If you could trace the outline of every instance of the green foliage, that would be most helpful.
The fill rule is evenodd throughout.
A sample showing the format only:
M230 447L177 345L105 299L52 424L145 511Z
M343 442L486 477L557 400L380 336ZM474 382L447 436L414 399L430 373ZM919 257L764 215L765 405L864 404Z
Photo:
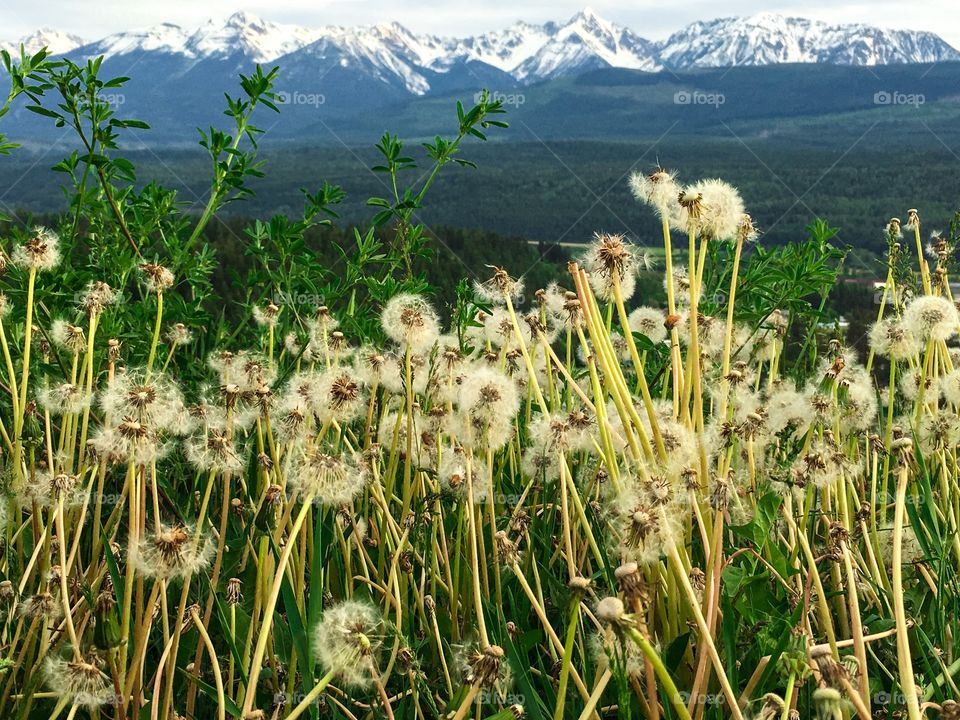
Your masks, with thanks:
M331 227L347 194L341 187L325 182L315 191L302 189L303 211L296 219L279 213L267 220L254 220L237 229L234 221L214 220L227 207L255 196L254 182L265 177L265 161L260 156L258 115L279 112L276 84L280 70L257 67L251 75L239 75L240 96L225 95L225 114L230 127L201 129L199 144L208 154L210 179L205 205L197 216L176 190L154 181L140 184L136 167L121 148L124 132L134 139L149 129L143 121L119 116L116 99L130 78L101 78L102 57L80 64L67 59L51 61L42 52L15 62L5 55L3 63L11 78L11 89L0 117L23 95L28 111L72 132L79 147L52 168L67 180L63 190L69 211L45 221L58 230L73 262L64 269L64 286L78 286L101 279L131 298L147 299L142 286L136 282L139 264L153 261L169 268L177 282L167 301L172 317L199 331L196 352L206 353L226 336L237 339L225 320L237 321L236 310L218 299L238 300L244 305L302 299L285 304L284 328L301 329L303 316L318 305L347 308L344 327L361 339L377 334L376 309L394 293L430 291L427 275L437 276L431 245L436 236L416 219L433 184L447 164L474 169L474 163L462 156L466 139L486 140L488 129L505 128L502 105L484 93L470 109L456 103L455 134L422 144L429 163L425 169L404 153L404 142L386 133L376 147L383 159L371 169L387 176L391 197L371 197L365 204L376 211L371 218L340 232ZM132 329L149 322L149 302L125 302L105 327L133 352L145 352ZM29 223L6 224L13 242L20 242L29 231ZM11 296L22 301L22 279L15 272L8 283ZM16 145L0 143L0 151L9 152ZM446 252L441 265L446 268L453 259Z

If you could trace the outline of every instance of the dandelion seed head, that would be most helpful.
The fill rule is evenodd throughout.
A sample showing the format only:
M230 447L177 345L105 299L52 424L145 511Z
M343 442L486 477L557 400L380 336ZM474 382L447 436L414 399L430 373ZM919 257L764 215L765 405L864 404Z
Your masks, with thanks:
M504 418L511 422L519 410L520 398L514 381L496 369L480 366L473 368L468 372L460 386L459 404L460 409L474 417L489 421Z
M904 308L903 319L904 326L919 339L924 341L928 340L939 341L948 339L956 333L960 322L956 306L949 299L939 296L923 295L915 298Z
M869 341L872 349L878 356L887 357L893 360L906 360L916 355L921 350L922 346L919 340L905 323L898 319L893 317L883 319L872 326L869 335Z
M524 284L522 279L513 279L505 269L498 267L494 267L494 274L490 279L484 282L475 281L474 289L478 297L485 302L492 305L506 305L508 297L513 304L522 301L524 293Z
M386 304L381 316L382 327L387 336L400 345L414 352L422 352L431 348L439 336L439 323L436 313L423 297L408 293L401 293L390 299Z
M350 369L333 367L322 373L317 379L315 412L321 423L337 422L343 424L349 423L361 416L365 412L366 404L358 379Z
M651 172L647 174L639 173L632 174L629 179L630 190L636 199L651 206L659 216L669 215L671 207L676 204L680 189L673 173L669 172L658 166Z
M293 462L290 472L290 485L303 499L311 498L324 505L334 507L347 504L362 492L367 484L369 475L366 467L359 456L354 453L345 451L334 455L321 448L316 448L305 452L300 452Z
M265 306L254 305L252 309L252 316L255 323L261 327L272 327L276 325L280 311L280 307L269 301Z
M21 617L29 619L33 619L44 618L48 620L58 620L62 615L62 605L50 592L40 592L26 597L21 600L17 607L17 614Z
M321 620L314 630L313 639L318 661L327 672L333 672L344 684L362 689L372 684L378 657L388 634L388 628L379 611L371 605L353 601L346 601L326 609Z
M115 374L100 395L99 403L104 413L115 418L130 417L157 432L169 431L176 434L180 431L179 421L185 408L182 393L177 384L166 375L154 372L148 375L145 370L137 369Z
M147 577L166 580L185 578L195 574L208 566L215 551L215 546L209 537L198 536L192 528L182 525L161 525L138 542L133 555L133 560L137 571Z
M54 269L60 262L60 237L53 231L44 227L35 227L27 242L14 248L11 257L13 264L18 267L26 270L47 271Z
M107 307L117 303L119 300L119 296L106 282L98 281L90 281L80 299L80 305L88 317L98 315Z
M666 317L662 310L645 306L634 309L628 316L628 324L631 332L638 333L648 338L652 343L657 344L664 342L667 336L667 330L665 324Z
M581 261L589 276L591 286L598 297L607 302L615 297L616 286L619 285L621 299L625 302L633 295L636 285L636 273L638 268L637 253L622 234L596 233L587 253Z
M86 337L83 328L73 325L62 319L55 319L50 327L50 338L54 345L72 352L79 352L86 347Z
M149 292L157 294L165 292L173 287L175 280L171 271L163 265L152 263L142 263L140 268L144 285Z
M113 688L109 678L103 671L95 658L91 657L70 661L57 657L48 656L43 665L43 676L51 691L60 699L86 708L92 713L97 713L100 707L111 703L114 699Z
M165 335L165 339L171 346L178 347L184 346L190 344L193 340L193 332L187 326L182 323L175 323L169 327Z
M937 399L940 394L940 378L927 375L921 370L913 370L907 369L900 378L899 387L902 394L907 401L914 402L921 396L927 401Z
M64 382L55 384L45 384L40 387L37 393L37 398L41 406L55 416L78 413L91 406L91 398L80 385Z
M184 441L184 453L188 461L197 469L205 472L212 471L225 474L237 474L243 469L243 462L235 443L230 434L221 427L210 426L209 422L206 427L201 428L196 431Z

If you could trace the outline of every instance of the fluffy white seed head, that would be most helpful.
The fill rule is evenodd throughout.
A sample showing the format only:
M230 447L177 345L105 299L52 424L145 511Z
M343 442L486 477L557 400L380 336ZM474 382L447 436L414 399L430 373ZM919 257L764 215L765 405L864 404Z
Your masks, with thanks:
M887 357L893 360L906 360L916 355L922 348L922 344L907 324L896 318L884 318L872 326L869 335L869 341L872 349L878 356Z
M161 525L158 529L144 537L137 545L133 556L136 570L147 577L168 580L191 576L206 567L209 563L215 551L214 545L208 537L202 536L198 537L193 529L182 525Z
M629 183L631 191L636 199L651 206L659 216L670 216L672 207L676 205L680 189L673 174L662 168L658 167L648 174L635 173L630 176Z
M693 184L683 189L679 201L671 218L671 227L687 233L692 229L704 237L711 239L730 239L736 235L745 215L744 203L738 191L727 183L719 179L708 179Z
M638 267L637 252L622 234L596 233L589 249L582 261L585 269L589 275L591 286L598 298L607 301L614 299L615 287L619 284L621 299L626 302L633 294L636 286L636 274Z
M377 659L387 634L387 626L378 610L369 604L353 601L346 601L328 608L314 631L313 638L317 659L326 672L332 672L346 685L362 688L371 685L378 663Z
M92 715L98 715L100 707L111 703L114 698L113 688L109 678L103 671L94 659L85 658L71 661L61 658L48 656L43 665L43 676L50 690L62 701L88 709Z
M924 295L914 299L906 306L903 316L903 323L919 340L947 340L955 334L960 324L960 317L954 304L946 298L937 296Z
M666 317L663 311L656 308L643 306L635 309L629 314L628 322L631 332L638 333L648 338L652 343L657 344L663 342L667 336L667 330L665 324Z
M333 455L320 448L300 453L293 461L290 473L290 483L292 488L304 498L311 498L324 505L337 507L348 503L363 491L367 484L368 476L366 468L356 454L344 451Z
M11 258L14 265L26 270L47 271L57 268L61 258L60 247L60 238L55 232L44 227L36 227L25 244L19 245L12 251Z
M408 347L414 352L422 352L431 348L440 335L439 323L436 313L426 300L420 296L408 293L401 293L390 299L384 307L381 317L381 324L386 335L403 347Z

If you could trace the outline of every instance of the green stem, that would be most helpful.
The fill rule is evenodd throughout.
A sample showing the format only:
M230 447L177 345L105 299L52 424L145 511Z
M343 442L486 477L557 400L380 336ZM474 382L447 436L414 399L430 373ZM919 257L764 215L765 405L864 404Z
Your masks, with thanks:
M664 689L670 703L681 720L691 720L691 717L676 686L659 655L646 638L636 629L636 628L630 627L628 631L629 636L636 643L653 667L656 674ZM651 704L657 702L656 698L652 697L647 699Z

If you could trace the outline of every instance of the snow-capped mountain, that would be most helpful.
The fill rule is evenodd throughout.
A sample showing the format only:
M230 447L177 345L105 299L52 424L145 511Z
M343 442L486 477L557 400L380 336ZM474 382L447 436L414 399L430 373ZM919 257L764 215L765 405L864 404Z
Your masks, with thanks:
M21 44L28 54L35 53L45 47L53 54L61 55L67 53L84 44L83 39L75 35L47 28L42 28L18 40L9 42L0 41L0 49L5 49L13 56L19 56Z
M677 69L784 63L825 63L847 65L873 65L934 62L960 59L960 53L933 33L883 29L861 24L837 25L768 13L761 13L747 18L723 18L711 21L693 23L657 45L656 49L659 59L665 66Z
M204 58L229 56L237 52L258 63L267 63L305 47L322 36L322 31L270 22L244 12L238 12L228 18L224 24L211 19L191 34L184 47L185 53L189 56Z
M960 53L933 33L882 29L865 25L836 25L768 13L694 23L664 40L653 42L587 8L564 22L516 23L503 29L461 38L415 33L397 22L355 27L329 26L314 28L276 23L242 12L189 29L169 23L113 35L91 42L53 30L41 30L22 40L29 52L44 47L79 62L104 55L101 76L132 78L108 98L124 116L145 120L152 128L151 138L183 137L183 130L222 122L222 105L214 99L238 95L237 74L249 74L257 63L282 69L274 89L286 108L270 126L273 135L297 136L328 128L331 122L347 128L358 116L379 122L382 113L406 106L414 99L454 95L471 97L483 87L520 105L538 94L531 86L613 67L645 72L671 71L665 82L674 84L685 71L713 67L773 65L795 63L859 66L960 61ZM5 121L33 128L36 117L21 108ZM19 43L0 43L0 47L18 51ZM542 113L557 112L548 101Z
M322 32L291 25L284 25L263 20L240 11L222 22L210 20L195 30L188 30L174 24L166 23L142 30L117 33L96 42L77 48L81 54L91 56L102 54L109 57L141 52L153 52L179 56L191 60L228 57L238 53L253 62L266 63L305 47L320 37Z
M538 25L520 21L508 28L458 40L449 46L450 54L445 58L441 58L441 62L453 57L467 58L488 64L505 72L510 72L534 55L553 37L557 29L554 23Z
M174 76L198 72L205 61L216 61L218 72L226 61L232 71L247 64L277 62L286 69L292 67L305 79L312 69L319 78L333 71L359 73L366 80L418 96L450 87L452 76L497 77L516 84L528 84L605 67L625 68L649 71L782 63L821 63L864 65L960 60L960 53L933 33L882 29L865 25L837 25L768 13L693 23L661 42L652 42L586 8L564 23L535 24L519 22L507 28L464 38L451 38L413 33L398 23L356 27L328 26L314 29L271 22L243 12L190 29L167 23L143 30L118 33L86 45L73 35L45 29L21 40L31 52L45 45L54 53L86 57L129 58L141 64L146 56L163 59L164 71ZM0 43L0 47L17 48L19 43Z
M539 50L514 68L513 74L521 81L546 79L566 75L571 75L583 70L609 66L652 71L661 69L652 44L629 30L604 20L588 8L573 17L568 23L557 28Z
M172 55L176 54L185 55L189 34L182 27L169 23L165 23L147 29L114 34L93 43L81 47L81 52L86 55L93 56L103 55L109 58L117 58L134 53L143 52Z

